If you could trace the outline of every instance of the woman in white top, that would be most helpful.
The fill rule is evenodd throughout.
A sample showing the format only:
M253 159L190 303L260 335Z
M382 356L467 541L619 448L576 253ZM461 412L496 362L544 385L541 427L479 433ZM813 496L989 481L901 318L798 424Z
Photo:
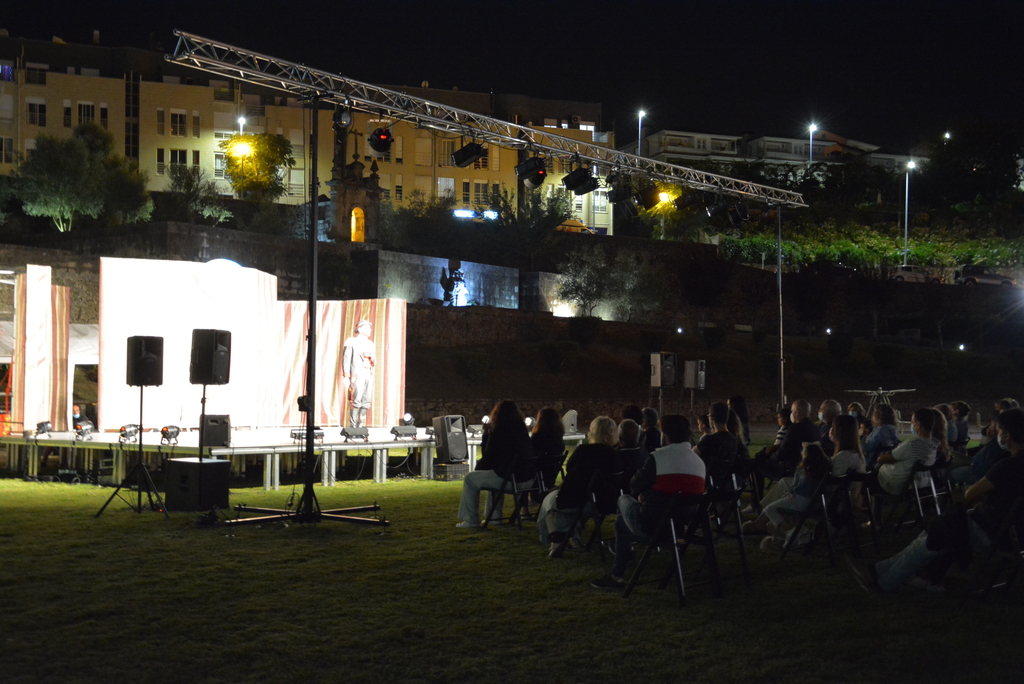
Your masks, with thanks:
M920 408L914 412L911 422L915 438L903 442L890 452L884 453L878 456L877 484L883 492L894 495L900 494L906 486L915 465L919 462L926 466L934 465L940 441L932 436L938 418L942 415L930 408Z
M835 444L835 454L831 457L832 475L839 477L846 476L849 472L866 473L866 468L864 454L859 436L860 428L859 420L854 415L841 415L836 418L831 429L830 437ZM854 506L859 508L861 504L861 490L862 482L852 482L849 490Z

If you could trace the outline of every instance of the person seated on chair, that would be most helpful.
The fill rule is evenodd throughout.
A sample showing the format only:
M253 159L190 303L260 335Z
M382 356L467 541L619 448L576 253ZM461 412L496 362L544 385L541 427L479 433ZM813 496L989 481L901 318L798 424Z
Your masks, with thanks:
M818 411L818 421L819 438L818 440L827 456L831 457L834 451L834 444L829 437L829 433L833 422L836 417L842 414L842 408L839 402L835 400L825 400L820 405Z
M772 537L777 532L784 532L789 528L784 521L784 514L778 510L783 508L798 511L805 510L822 480L832 472L832 464L818 443L809 443L804 446L802 460L784 494L777 494L782 481L762 501L763 509L758 518L743 524L743 534L766 533ZM773 500L767 501L772 496Z
M787 433L792 426L792 410L788 407L778 408L776 413L778 428L775 440L772 446L777 447L781 446Z
M735 469L739 444L736 435L730 432L728 424L731 412L728 405L724 402L716 402L711 405L709 417L715 432L701 438L694 450L704 462L706 470L707 479L719 488L731 486L731 477Z
M879 404L874 407L871 418L873 429L864 442L863 449L865 456L865 466L868 471L874 469L878 456L882 453L892 451L900 443L896 414L891 405L885 404Z
M665 446L655 451L632 480L630 495L622 495L618 502L618 516L615 523L615 560L610 574L591 583L594 587L604 589L623 589L625 585L625 572L631 557L630 548L633 540L648 540L675 494L698 495L705 491L705 464L690 447L691 431L689 421L682 415L670 414L661 417L660 428Z
M859 583L868 591L893 592L905 584L933 591L942 591L940 582L953 562L970 560L973 553L990 549L1014 502L1024 494L1024 409L1012 408L1000 412L996 419L996 440L1011 456L997 462L986 474L966 491L964 506L950 506L912 542L895 556L874 564L850 562ZM1024 525L1024 510L1018 508L1016 519L1010 522L1020 530ZM966 508L976 504L972 511Z
M629 419L634 421L639 425L643 425L643 410L638 405L632 404L628 404L621 409L621 420Z
M793 475L802 457L803 444L817 441L821 438L818 429L810 418L811 405L805 400L796 400L791 405L791 418L792 424L780 445L773 445L761 450L754 458L755 483L766 477L776 479Z
M882 492L892 495L898 495L904 490L917 463L927 466L934 465L940 442L932 436L938 419L942 415L933 409L925 407L917 409L912 416L911 423L915 438L903 442L890 452L882 453L877 460L879 466L866 483L873 492Z
M662 446L662 437L658 428L659 418L658 411L650 407L642 409L643 419L641 425L643 432L643 443L648 452L652 453Z
M727 404L730 409L735 412L742 426L742 442L744 446L749 446L751 442L750 435L750 426L749 428L750 418L749 407L744 397L740 395L733 395L728 399Z
M836 450L831 459L833 476L840 477L845 476L852 472L861 474L866 473L865 459L859 434L860 428L857 418L851 415L837 416L833 424L831 438L836 446ZM851 482L849 489L851 501L855 508L861 508L862 488L862 481Z
M966 402L957 400L950 404L953 414L953 424L956 429L956 436L951 442L950 446L955 458L961 459L954 465L967 465L970 460L966 457L967 447L970 440L969 425L970 406Z
M496 405L490 415L489 430L485 432L481 447L483 455L473 472L467 473L464 479L459 511L460 522L455 527L466 528L476 528L480 526L479 503L481 489L485 487L500 488L507 477L515 477L516 481L522 482L536 476L528 471L533 452L529 434L522 414L513 401L505 400ZM503 495L493 507L494 513L490 523L501 524ZM487 510L492 510L492 494L488 491Z
M750 460L749 451L745 440L744 427L737 413L730 409L729 413L728 424L729 430L737 440L737 462Z
M1005 449L1001 447L997 440L992 440L980 448L974 455L969 465L951 468L948 473L949 481L954 484L963 485L972 485L980 480L994 464L1010 455Z
M640 426L634 420L626 419L619 424L619 439L617 449L623 465L623 488L627 488L631 479L640 469L650 456L650 454L641 442L642 434Z
M539 459L538 468L542 475L545 489L549 491L554 488L559 469L565 452L564 437L564 426L558 413L554 408L546 407L538 411L530 436L533 452ZM543 498L544 492L535 492L535 501L539 502Z
M609 511L614 510L615 502L620 493L623 464L619 453L616 449L620 430L609 416L599 416L591 422L586 443L577 447L566 462L566 473L559 488L548 493L540 507L537 521L541 544L550 545L549 553L554 551L563 540L566 533L576 534L577 530L570 530L575 512L589 504L588 492L595 473L600 473L593 488L599 510Z
M695 435L698 442L706 436L714 433L714 429L711 424L710 416L706 414L699 414L696 418L697 433Z

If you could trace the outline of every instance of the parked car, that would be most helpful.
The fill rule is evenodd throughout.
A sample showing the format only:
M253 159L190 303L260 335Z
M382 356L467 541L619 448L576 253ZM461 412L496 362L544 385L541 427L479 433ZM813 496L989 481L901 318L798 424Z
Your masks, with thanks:
M943 276L933 273L919 266L909 265L896 267L898 268L892 273L892 279L899 281L939 284L943 283L945 279Z
M993 273L981 266L971 265L963 267L955 272L954 279L955 282L966 286L985 285L989 285L1005 287L1012 287L1016 286L1016 280L1009 276Z

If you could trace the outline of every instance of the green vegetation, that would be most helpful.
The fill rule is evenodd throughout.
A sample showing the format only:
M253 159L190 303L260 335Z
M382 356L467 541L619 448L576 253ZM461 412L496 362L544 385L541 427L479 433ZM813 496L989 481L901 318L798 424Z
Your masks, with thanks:
M386 531L334 523L311 526L196 527L196 514L136 514L115 503L97 520L92 517L109 495L110 489L0 480L3 514L0 533L5 683L178 682L340 682L598 682L631 681L743 683L875 682L897 675L901 682L1017 681L1013 654L1021 626L1019 590L1013 600L992 599L954 611L964 576L950 576L951 595L933 596L911 590L885 597L864 594L844 564L832 569L821 553L778 560L751 547L752 588L734 576L740 568L736 543L723 540L718 554L726 579L723 600L713 599L708 585L688 585L689 605L679 610L673 593L642 584L630 599L592 589L588 584L611 566L596 553L570 552L563 560L549 561L530 526L477 532L454 529L460 483L394 480L378 485L365 481L316 490L324 509L378 502L392 526ZM234 488L231 502L282 508L290 493ZM883 536L883 555L901 548L916 532ZM658 577L668 557L659 553L648 577ZM686 562L692 581L699 553Z
M275 201L287 192L285 175L289 169L295 165L291 143L284 136L267 133L256 133L254 134L235 134L220 143L220 149L224 151L226 163L225 174L229 179L233 188L240 198L260 203Z
M215 182L207 178L201 167L176 164L170 166L168 174L170 182L169 191L176 195L180 214L191 223L195 223L199 217L213 221L211 225L216 225L232 217L232 213L224 207Z

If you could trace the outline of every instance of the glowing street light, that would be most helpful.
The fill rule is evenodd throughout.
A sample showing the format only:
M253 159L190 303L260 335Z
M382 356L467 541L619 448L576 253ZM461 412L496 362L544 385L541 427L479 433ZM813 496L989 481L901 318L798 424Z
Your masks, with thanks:
M814 134L817 129L817 125L812 123L809 127L809 166L813 161L813 144Z
M670 195L669 194L665 192L661 192L660 194L659 192L659 198L660 202L666 202L670 199Z
M638 133L637 152L637 156L641 156L642 127L642 123L643 119L646 114L644 110L640 110L638 114Z
M244 116L240 116L237 120L239 127L239 135L244 134L244 126L246 122L246 118Z
M909 182L910 172L917 166L913 160L907 162L905 200L905 212L904 227L905 239L903 265L906 266L908 262L909 244Z

